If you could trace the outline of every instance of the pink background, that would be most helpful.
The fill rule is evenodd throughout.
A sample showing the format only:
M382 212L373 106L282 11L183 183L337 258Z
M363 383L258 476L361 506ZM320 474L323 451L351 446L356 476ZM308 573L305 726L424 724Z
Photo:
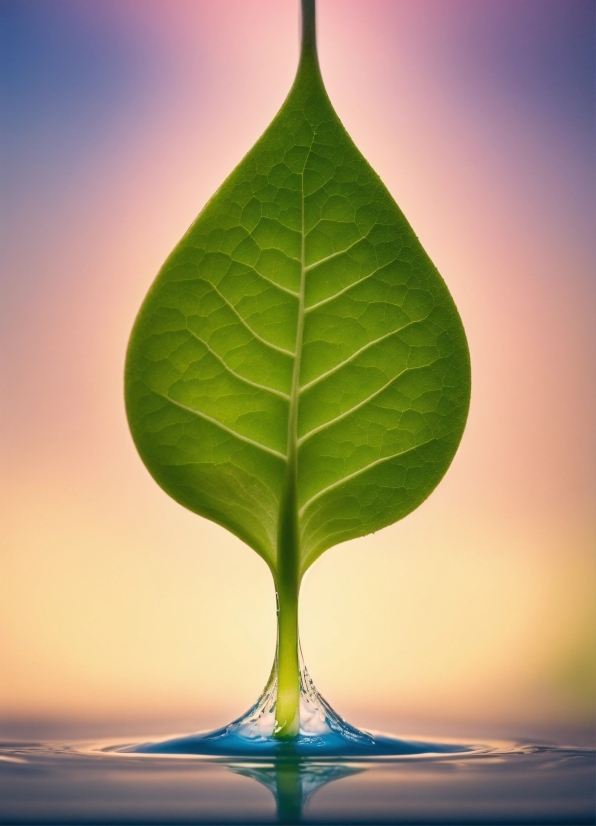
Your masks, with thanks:
M274 649L274 593L266 565L235 538L170 501L143 468L128 433L122 398L123 357L134 316L162 262L204 204L273 118L293 80L298 52L298 0L9 0L5 5L5 169L3 369L3 541L0 589L0 716L7 730L71 725L73 731L168 731L222 724L253 703L267 677ZM419 510L396 526L328 551L308 575L301 598L303 648L312 676L328 700L352 722L407 733L425 730L529 732L583 726L591 719L594 687L594 385L593 126L594 2L580 0L319 0L319 52L328 91L348 131L395 197L452 291L468 333L473 365L473 404L461 449L441 486Z

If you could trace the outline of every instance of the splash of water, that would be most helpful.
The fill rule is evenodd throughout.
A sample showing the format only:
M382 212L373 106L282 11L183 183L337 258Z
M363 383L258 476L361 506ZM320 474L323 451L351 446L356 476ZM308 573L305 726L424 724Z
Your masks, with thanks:
M131 753L178 754L284 758L307 757L368 758L405 755L459 753L471 750L467 746L402 740L392 736L359 730L344 720L319 693L306 667L301 649L299 649L300 689L299 722L299 735L286 742L275 737L275 712L278 684L277 657L263 692L257 701L245 714L222 728L208 732L200 732L186 736L128 746L122 750Z

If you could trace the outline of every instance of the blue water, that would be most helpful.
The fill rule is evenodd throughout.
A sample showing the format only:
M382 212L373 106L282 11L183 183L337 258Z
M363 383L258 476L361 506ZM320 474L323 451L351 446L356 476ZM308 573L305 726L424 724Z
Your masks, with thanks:
M276 661L273 666L268 682L256 703L243 715L226 726L211 732L201 732L185 736L130 744L115 749L123 753L202 756L207 757L237 757L260 760L269 758L286 763L304 758L369 759L404 756L439 754L458 754L473 750L468 745L440 742L436 743L402 739L383 734L367 732L356 728L341 717L318 692L309 674L299 649L300 698L298 711L299 719L299 735L290 742L280 742L274 735L276 724L275 714L278 681Z
M594 824L595 758L594 749L553 745L437 738L402 738L359 730L340 717L318 693L301 658L300 677L299 736L290 742L281 742L274 737L277 676L275 664L265 688L255 705L244 715L218 730L160 739L139 737L88 742L62 740L37 742L0 742L0 824L293 824Z
M270 823L347 824L594 824L595 754L593 749L508 743L455 744L437 738L399 741L411 745L410 753L389 757L305 757L287 750L274 757L244 756L213 757L136 751L139 742L59 743L0 743L0 824L253 824Z
M237 733L232 725L215 731L140 743L116 748L123 753L226 757L241 757L247 760L272 758L278 760L288 760L303 758L333 758L345 760L358 759L377 759L390 757L439 754L459 754L476 750L474 746L452 743L402 739L375 732L363 732L356 730L357 736L347 737L342 731L331 731L324 735L306 735L302 733L293 741L285 743L270 737L259 737L248 741Z

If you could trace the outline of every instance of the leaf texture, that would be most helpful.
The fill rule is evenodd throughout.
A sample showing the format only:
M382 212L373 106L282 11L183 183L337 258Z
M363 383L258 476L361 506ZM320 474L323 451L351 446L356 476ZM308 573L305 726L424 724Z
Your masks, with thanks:
M273 123L212 198L165 263L139 313L130 341L126 369L126 402L131 431L142 458L158 483L182 505L228 528L264 557L274 573L280 566L279 527L288 475L295 481L289 506L295 510L302 572L331 545L377 530L407 515L427 497L448 469L464 430L470 395L469 355L462 323L446 286L389 192L348 137L325 92L316 61L303 59L293 88Z

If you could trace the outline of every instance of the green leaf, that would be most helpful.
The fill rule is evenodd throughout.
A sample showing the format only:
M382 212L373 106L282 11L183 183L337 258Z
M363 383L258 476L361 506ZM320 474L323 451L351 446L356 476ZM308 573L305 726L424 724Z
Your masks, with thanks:
M449 292L393 198L350 139L330 103L320 75L314 37L314 0L303 0L303 45L298 74L286 101L266 132L214 195L163 266L140 311L131 336L126 365L126 404L131 430L140 455L157 482L183 506L224 526L251 546L270 566L280 598L280 645L291 652L284 667L280 646L280 692L287 671L288 703L278 698L279 730L295 732L298 585L305 570L329 547L387 526L414 510L434 489L451 463L464 430L470 395L469 355L462 323Z
M449 466L464 430L470 393L469 358L463 327L449 292L396 203L346 133L325 92L313 48L305 49L294 85L284 105L262 137L217 192L167 260L143 304L132 332L126 366L126 403L131 430L140 455L157 482L179 503L231 530L262 556L274 572L280 567L278 543L280 512L290 484L297 521L301 571L332 545L377 530L407 515L429 495Z

